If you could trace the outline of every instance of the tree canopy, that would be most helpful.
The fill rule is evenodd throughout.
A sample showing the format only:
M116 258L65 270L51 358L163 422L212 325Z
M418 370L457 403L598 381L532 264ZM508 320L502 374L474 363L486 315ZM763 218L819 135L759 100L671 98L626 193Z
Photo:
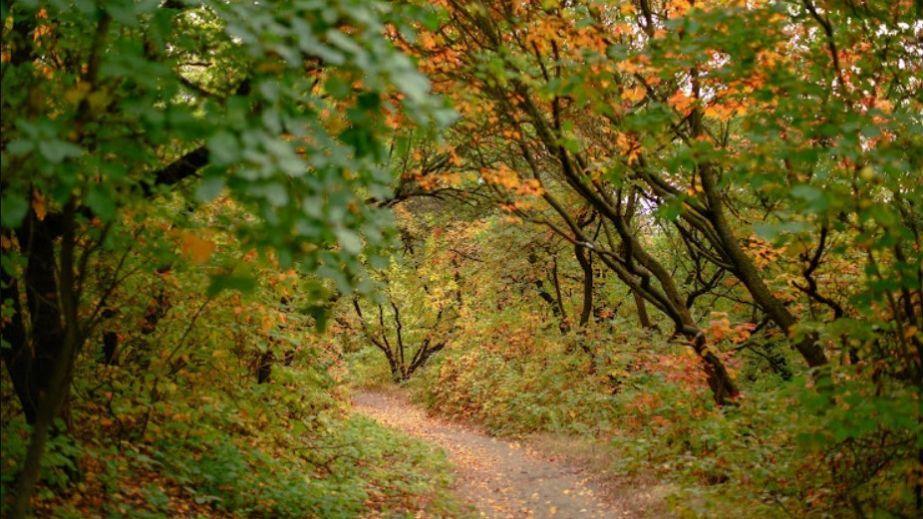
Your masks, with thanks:
M911 517L923 508L923 452L920 395L923 385L923 5L914 1L786 0L483 0L73 1L2 0L2 62L2 312L3 511L11 516L116 513L338 517L381 514L464 515L445 485L446 467L436 452L349 414L350 389L398 383L435 412L481 424L497 434L552 432L595 442L618 475L654 475L674 482L679 514ZM115 488L118 499L94 499Z

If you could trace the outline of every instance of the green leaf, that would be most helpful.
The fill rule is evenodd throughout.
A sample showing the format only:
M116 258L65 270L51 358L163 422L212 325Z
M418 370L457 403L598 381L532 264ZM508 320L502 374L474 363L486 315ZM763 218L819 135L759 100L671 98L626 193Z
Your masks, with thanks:
M658 206L656 212L662 218L669 221L676 221L679 217L682 211L684 200L680 197L672 197L662 204Z
M20 156L24 155L28 153L34 149L34 145L31 141L23 139L17 139L10 142L7 146L7 152L14 156Z
M342 100L348 96L351 90L350 85L345 80L338 76L332 76L325 82L324 89L335 99Z
M26 196L16 193L5 193L2 198L2 204L0 204L0 221L5 228L17 228L22 222L29 208L29 203Z
M415 102L420 102L426 97L429 91L430 87L429 81L415 70L411 68L399 70L394 73L393 81L407 96L411 100Z
M83 151L80 147L68 142L59 140L45 140L38 143L38 147L40 154L50 162L57 164L62 162L68 158L80 156Z
M289 199L288 193L286 189L282 184L273 182L262 187L263 196L274 206L279 207L286 205L288 203Z
M98 186L93 186L87 195L86 202L95 215L104 221L109 221L114 218L116 210L116 204L108 191Z
M357 254L361 252L362 248L362 241L358 234L345 228L340 228L334 231L343 250L351 254Z
M208 202L213 200L218 197L225 186L225 177L218 175L213 175L203 178L196 190L196 198L202 202Z
M755 233L762 238L769 240L773 240L781 235L804 232L810 229L810 225L806 222L800 221L784 221L780 222L764 222L754 223L753 226Z
M207 144L209 151L209 159L211 163L218 166L231 164L239 160L240 156L240 144L235 136L229 132L225 131L221 131L211 136L208 140Z
M207 295L211 298L225 290L231 290L248 293L254 290L256 286L256 281L252 276L238 275L212 275L210 284L207 290Z
M815 187L804 184L794 186L791 190L791 193L793 197L803 200L809 208L816 212L821 212L827 208L829 204L823 192Z

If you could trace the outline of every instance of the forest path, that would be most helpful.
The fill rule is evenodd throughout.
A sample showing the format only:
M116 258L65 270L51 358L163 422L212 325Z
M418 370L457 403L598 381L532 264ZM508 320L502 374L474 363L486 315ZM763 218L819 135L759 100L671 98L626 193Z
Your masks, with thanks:
M429 415L400 396L373 392L359 392L354 395L353 404L356 412L371 418L388 427L399 430L443 449L454 467L456 477L455 490L458 496L473 506L481 517L496 518L610 518L633 516L628 510L618 508L602 497L602 493L592 487L588 477L575 467L547 459L526 444L491 437L471 427L446 421Z

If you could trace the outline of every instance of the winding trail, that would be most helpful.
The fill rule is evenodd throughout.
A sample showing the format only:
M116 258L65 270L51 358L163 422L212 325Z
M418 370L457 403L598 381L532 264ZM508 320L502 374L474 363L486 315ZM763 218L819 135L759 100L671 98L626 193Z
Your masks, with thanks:
M593 488L587 477L574 467L546 459L526 445L491 437L471 427L446 421L429 415L400 396L369 392L360 392L353 397L354 410L385 425L416 437L445 450L455 469L456 477L455 490L458 496L472 505L481 517L496 518L605 518L631 517L632 513L616 506L602 497L602 493Z

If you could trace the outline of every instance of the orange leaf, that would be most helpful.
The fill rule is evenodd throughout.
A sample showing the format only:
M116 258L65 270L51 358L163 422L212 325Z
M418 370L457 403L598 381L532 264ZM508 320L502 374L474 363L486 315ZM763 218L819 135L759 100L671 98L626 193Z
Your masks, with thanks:
M214 252L216 247L213 241L202 238L191 232L183 232L181 236L182 244L181 246L183 255L187 257L192 262L198 264L202 264L206 263Z
M646 94L646 89L642 86L636 86L624 90L621 95L621 98L632 103L635 103L645 98Z
M668 99L668 104L682 114L686 115L695 103L694 99L688 96L681 90L677 90L675 94Z
M43 221L47 213L47 209L46 204L44 197L41 193L37 191L33 191L32 203L32 207L39 221Z

